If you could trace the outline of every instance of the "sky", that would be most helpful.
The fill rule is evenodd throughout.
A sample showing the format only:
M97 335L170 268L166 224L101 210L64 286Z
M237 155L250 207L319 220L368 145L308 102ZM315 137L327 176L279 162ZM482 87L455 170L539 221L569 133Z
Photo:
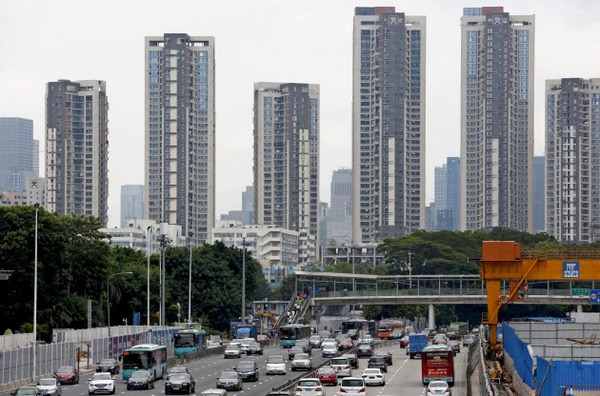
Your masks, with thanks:
M41 140L40 169L43 177L44 157L45 88L47 82L60 79L79 80L106 80L109 106L109 227L120 223L120 185L144 183L144 37L183 32L193 36L215 36L216 66L216 216L241 207L241 192L252 183L253 140L252 131L253 83L259 81L311 83L320 85L321 108L320 131L320 200L329 202L332 170L351 166L352 25L354 6L395 6L397 12L427 16L426 69L426 166L427 202L433 201L434 167L443 165L446 157L460 155L460 18L464 7L501 6L512 15L535 15L535 154L544 154L544 84L546 79L574 77L600 78L600 2L585 0L518 0L469 2L456 0L383 1L319 0L286 1L278 0L176 0L172 1L2 0L0 4L0 117L22 117L34 120L34 138Z

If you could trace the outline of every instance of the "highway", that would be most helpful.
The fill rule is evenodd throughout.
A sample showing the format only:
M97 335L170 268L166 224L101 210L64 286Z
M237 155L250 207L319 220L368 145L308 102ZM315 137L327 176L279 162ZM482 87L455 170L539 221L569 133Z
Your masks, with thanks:
M217 378L223 371L232 369L241 360L256 360L260 369L260 376L257 382L244 382L244 387L242 391L229 391L227 396L264 396L274 388L284 384L303 373L298 371L291 372L288 365L288 375L266 375L265 370L266 356L281 354L287 358L288 350L276 346L264 348L264 356L244 356L240 359L224 359L221 355L188 363L187 367L196 381L196 394L200 394L204 390L215 387ZM397 342L381 348L391 351L394 358L393 365L389 367L386 376L386 385L382 387L368 387L367 396L401 395L412 396L421 396L425 394L425 389L421 383L420 359L410 360L404 350L399 348ZM463 348L457 356L455 362L456 378L457 382L453 389L453 396L466 396L466 354L467 349ZM116 395L139 396L155 396L164 395L164 380L156 380L154 389L146 390L133 390L127 391L125 383L117 376ZM92 373L82 374L80 384L63 386L63 396L87 396L87 382ZM313 350L313 362L315 366L328 360L321 357L320 350ZM359 369L354 370L353 375L359 376L367 365L367 359L359 359ZM338 387L328 386L326 390L326 396L340 395Z

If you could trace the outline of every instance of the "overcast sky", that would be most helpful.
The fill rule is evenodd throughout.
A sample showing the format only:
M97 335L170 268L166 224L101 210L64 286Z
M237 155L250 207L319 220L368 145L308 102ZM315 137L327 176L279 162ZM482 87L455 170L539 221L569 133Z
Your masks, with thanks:
M427 203L433 199L433 168L444 163L446 157L460 155L460 18L463 8L502 4L511 15L536 15L535 66L535 153L540 156L544 150L544 83L546 79L571 77L600 78L600 1L578 0L557 0L486 2L470 2L454 0L387 1L313 0L292 1L276 0L228 1L216 0L160 1L72 0L0 0L0 115L34 119L34 135L44 148L45 83L62 79L78 80L93 79L106 80L109 103L109 226L120 223L120 187L124 184L144 184L144 37L180 32L195 36L214 36L216 52L216 215L241 207L241 193L252 181L252 117L253 83L258 81L320 83L321 107L320 195L322 201L329 201L332 170L351 165L352 18L354 6L395 6L398 12L427 16L427 143ZM42 177L44 164L42 152L40 163Z

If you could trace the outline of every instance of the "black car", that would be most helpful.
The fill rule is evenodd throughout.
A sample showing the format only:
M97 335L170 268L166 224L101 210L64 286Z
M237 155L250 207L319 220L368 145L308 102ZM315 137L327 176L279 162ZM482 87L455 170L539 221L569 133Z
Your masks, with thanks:
M113 375L118 374L120 371L120 367L118 361L115 359L106 358L96 363L96 372L109 372Z
M24 386L16 389L11 395L18 396L40 396L41 392L37 387L33 386Z
M288 356L289 360L293 360L294 357L296 353L306 353L302 347L297 345L292 347L291 347L289 351L288 352Z
M259 377L259 370L256 361L240 361L235 369L240 376L243 381L258 381Z
M165 383L165 394L178 393L185 393L190 394L195 392L195 381L191 375L187 373L172 373L169 377Z
M346 358L349 360L351 368L356 369L359 367L358 362L357 355L353 353L346 353L341 356L342 358Z
M362 357L371 357L373 354L373 350L371 346L367 344L360 344L357 349L356 353L357 357L361 358Z
M312 348L311 344L310 344L309 340L300 340L296 341L296 346L300 346L302 349L304 353L307 353L311 354Z
M378 368L382 370L380 371L387 372L387 367L388 365L384 356L374 356L369 359L368 364L368 368Z
M384 357L388 366L394 365L393 364L393 360L391 352L387 351L377 351L374 356L377 357Z
M263 349L262 345L257 342L253 343L248 344L247 355L263 355Z
M146 370L137 370L132 373L127 382L127 390L138 389L147 389L154 388L153 376L150 371Z
M234 371L223 371L217 380L216 384L217 388L222 388L226 390L233 390L242 391L242 380L238 372Z

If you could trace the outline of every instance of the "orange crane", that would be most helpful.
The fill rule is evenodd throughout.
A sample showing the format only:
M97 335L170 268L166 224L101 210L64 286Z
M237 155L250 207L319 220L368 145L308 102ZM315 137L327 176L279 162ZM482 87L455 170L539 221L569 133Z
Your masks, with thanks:
M586 248L557 248L529 249L522 252L519 244L511 241L484 241L482 248L482 259L480 265L480 277L485 281L487 297L487 312L483 314L482 322L489 325L490 330L489 339L490 350L495 351L499 349L497 342L497 334L498 314L501 307L509 302L527 299L527 282L531 280L578 281L595 281L600 280L600 249ZM501 296L501 283L504 279L510 281L509 292L507 296Z

